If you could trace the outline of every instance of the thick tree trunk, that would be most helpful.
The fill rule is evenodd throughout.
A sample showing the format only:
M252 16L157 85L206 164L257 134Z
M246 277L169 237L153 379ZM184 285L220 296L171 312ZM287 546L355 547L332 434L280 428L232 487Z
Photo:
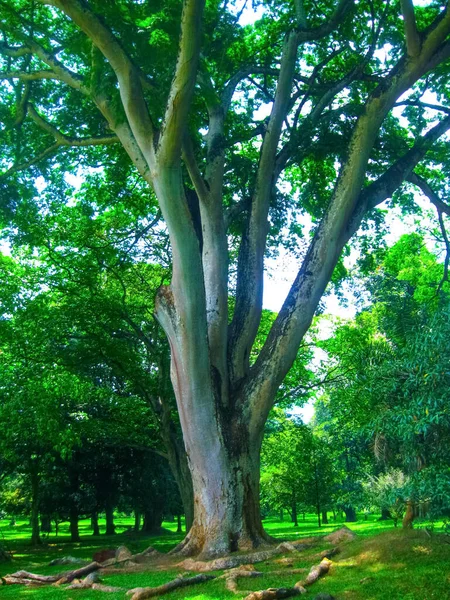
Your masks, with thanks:
M114 535L115 533L114 514L114 509L109 502L105 507L106 527L105 535Z
M98 520L98 513L97 511L93 511L91 515L91 526L92 534L95 536L99 536L100 532Z
M344 507L345 518L345 522L356 522L357 520L357 516L354 507L350 506L346 507Z
M204 557L218 556L239 550L246 550L259 547L272 541L262 528L259 503L259 475L260 471L259 452L259 445L251 451L245 441L245 433L241 433L241 444L235 435L226 452L221 453L209 452L209 460L198 461L193 472L194 500L196 511L193 525L188 535L176 550L186 555L200 554Z
M32 493L31 508L31 515L30 520L32 532L31 541L32 545L37 545L41 544L39 525L39 505L40 501L39 494L39 475L34 467L31 472L31 489Z
M143 521L142 532L147 533L155 533L159 531L161 527L163 518L162 519L162 514L160 511L156 511L152 508L144 510L144 517Z

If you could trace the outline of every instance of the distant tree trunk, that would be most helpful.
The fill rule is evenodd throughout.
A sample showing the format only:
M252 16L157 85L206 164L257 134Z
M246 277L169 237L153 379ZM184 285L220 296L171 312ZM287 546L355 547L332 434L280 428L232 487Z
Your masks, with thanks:
M92 534L95 536L99 536L100 534L98 519L98 513L96 510L91 513L91 526Z
M284 520L284 513L283 508L280 508L279 513L279 519L282 523Z
M57 538L59 531L59 518L57 517L54 518L55 530L55 535Z
M156 532L161 528L162 522L162 513L158 511L152 509L148 509L144 511L144 517L142 529L142 532L147 533L152 533Z
M39 525L39 506L40 502L39 493L39 487L40 482L38 473L36 468L32 468L31 473L31 490L32 494L31 507L31 515L30 522L32 531L31 542L33 546L41 544Z
M332 510L333 516L333 521L335 522L337 518L337 516L335 511L334 509Z
M41 531L45 533L50 533L52 530L51 522L51 518L49 514L45 513L47 514L41 514Z
M71 540L73 542L79 542L80 540L79 530L78 526L79 516L78 500L77 497L79 489L79 481L78 472L75 470L70 470L69 474L70 486L70 500L69 517Z
M137 509L135 509L134 514L134 532L137 533L139 532L141 520L141 514L139 510Z
M350 506L346 507L344 507L345 518L345 522L356 522L357 520L357 516L354 507Z
M298 520L297 505L296 494L295 490L293 490L292 495L292 520L293 522L295 527L298 527Z
M79 542L80 540L79 529L78 525L79 517L78 509L76 505L72 504L69 511L69 518L70 528L71 542Z
M415 506L413 501L412 500L408 500L406 504L406 510L402 523L402 527L405 529L412 529L413 527L413 523L415 516Z
M322 523L325 524L329 524L327 512L326 510L322 510Z
M182 533L182 527L181 516L179 513L177 516L177 533Z
M106 506L105 506L106 528L105 535L115 535L114 513L114 509L113 508L109 502L108 501Z
M391 520L392 518L390 511L386 508L382 508L381 513L381 517L379 520L383 521L386 520Z
M306 513L304 512L302 513L303 521L306 521Z

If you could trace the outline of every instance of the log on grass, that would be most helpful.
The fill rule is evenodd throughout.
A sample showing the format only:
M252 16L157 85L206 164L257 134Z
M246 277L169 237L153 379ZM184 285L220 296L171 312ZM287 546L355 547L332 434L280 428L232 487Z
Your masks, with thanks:
M61 585L67 583L69 583L76 579L83 577L101 568L101 564L94 561L85 566L75 570L60 574L56 582L57 585Z
M20 580L24 580L28 581L31 580L38 581L44 583L52 583L57 581L62 575L41 575L22 570L21 570L11 574L6 575L4 579L9 578Z
M253 592L246 596L244 600L275 600L294 597L300 595L306 591L302 588L292 587L294 588L270 588L265 590Z
M131 596L131 600L143 600L147 598L163 595L181 587L184 587L193 585L216 579L216 576L212 575L199 575L192 577L179 577L163 585L153 588L149 587L145 588L135 588L127 592L127 596Z
M319 564L312 567L308 575L304 581L295 585L308 586L316 582L319 578L328 573L329 570L332 563L329 559L323 558Z

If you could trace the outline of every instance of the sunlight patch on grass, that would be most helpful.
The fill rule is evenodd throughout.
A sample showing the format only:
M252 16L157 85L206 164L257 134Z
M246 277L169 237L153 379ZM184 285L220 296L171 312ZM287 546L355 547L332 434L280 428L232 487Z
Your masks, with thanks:
M421 545L415 545L417 546L413 546L412 551L418 554L424 554L428 555L432 553L432 549L428 547Z

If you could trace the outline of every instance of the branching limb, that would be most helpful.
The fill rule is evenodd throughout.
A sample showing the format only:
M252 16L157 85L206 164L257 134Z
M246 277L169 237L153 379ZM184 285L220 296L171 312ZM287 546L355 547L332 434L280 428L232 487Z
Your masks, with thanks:
M169 166L179 160L182 142L195 84L200 50L200 31L204 0L185 0L183 8L181 23L181 37L178 57L175 74L171 87L166 111L160 137L157 154L159 163Z
M80 0L55 0L50 3L62 10L92 41L103 54L116 74L119 85L121 100L133 135L139 147L149 166L154 165L153 132L153 126L143 94L140 74L113 34L103 22L89 9L88 5ZM49 3L45 0L38 0L45 4Z
M394 106L413 106L426 108L437 111L442 112L446 114L450 114L450 108L445 106L422 101L418 100L402 100L404 101L397 102Z
M450 206L441 200L437 193L436 193L428 183L428 182L412 171L408 177L408 181L412 183L417 186L436 208L439 213L444 213L450 217ZM450 119L446 119L447 121Z
M414 6L412 0L401 0L401 8L403 16L407 51L408 56L415 57L419 55L421 47L421 39L417 28L414 10Z
M413 172L412 172L408 178L409 181L421 189L423 193L435 207L437 211L439 224L446 251L446 254L444 262L444 273L438 288L438 292L441 290L444 283L449 280L450 248L450 240L445 226L444 215L450 216L450 206L441 200L438 195L425 180Z

